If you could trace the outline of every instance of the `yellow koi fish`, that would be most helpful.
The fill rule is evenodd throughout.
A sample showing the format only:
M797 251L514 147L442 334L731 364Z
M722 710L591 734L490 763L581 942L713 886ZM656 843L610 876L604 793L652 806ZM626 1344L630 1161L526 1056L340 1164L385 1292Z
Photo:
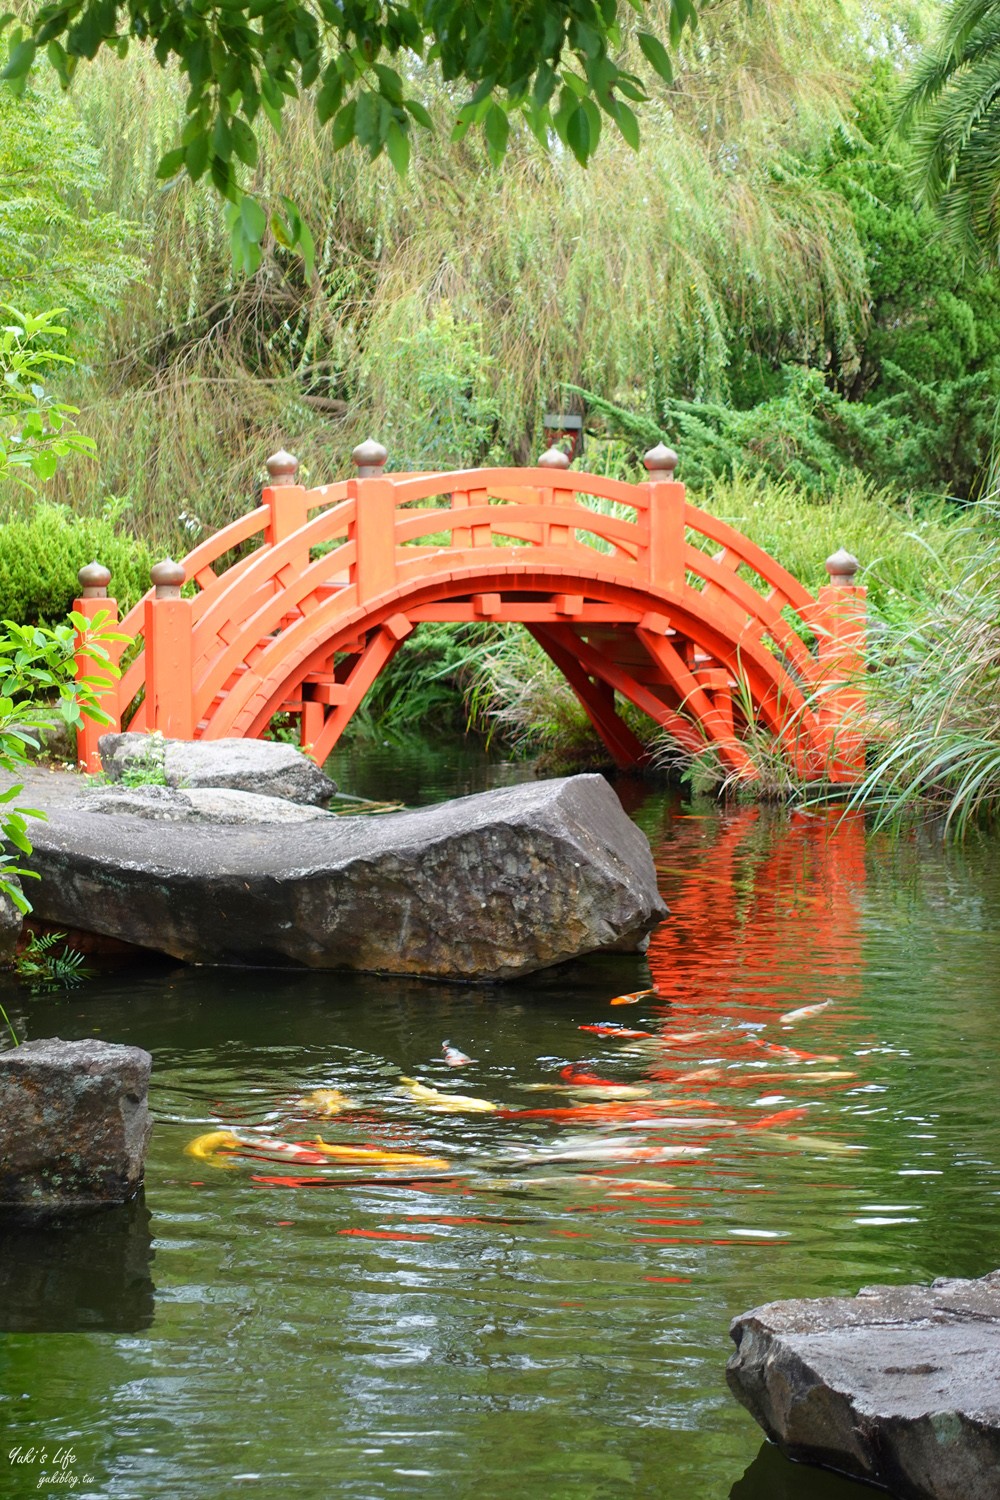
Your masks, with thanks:
M233 1168L238 1164L222 1154L241 1150L245 1144L230 1130L217 1130L200 1135L185 1146L185 1153L210 1166L221 1169Z
M339 1090L330 1088L322 1088L315 1090L296 1101L297 1106L306 1112L326 1118L333 1117L345 1111L356 1109L356 1105Z
M402 1075L400 1080L413 1099L435 1112L450 1113L495 1113L498 1106L489 1101L459 1094L444 1093L425 1085L411 1078Z
M419 1154L360 1146L328 1144L318 1135L311 1144L317 1151L343 1164L362 1165L411 1166L437 1170L448 1170L450 1166L449 1160Z

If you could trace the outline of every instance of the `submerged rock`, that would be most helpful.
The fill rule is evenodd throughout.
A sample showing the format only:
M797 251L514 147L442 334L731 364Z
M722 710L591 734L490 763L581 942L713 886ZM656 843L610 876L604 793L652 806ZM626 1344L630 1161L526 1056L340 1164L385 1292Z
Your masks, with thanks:
M200 787L183 789L157 785L142 785L135 787L113 786L96 788L89 794L85 805L90 811L108 814L128 814L157 821L211 823L227 825L242 825L262 823L302 823L336 816L319 807L289 801L285 798L223 788Z
M341 968L467 980L509 978L601 949L637 950L666 911L657 889L649 845L601 776L581 776L504 788L410 812L371 817L332 817L293 826L210 827L87 812L87 796L50 808L50 821L35 829L32 866L43 877L33 891L36 915L46 923L102 933L191 962Z
M27 1042L0 1054L0 1214L24 1217L62 1213L125 1202L135 1194L142 1181L145 1154L152 1126L146 1099L152 1060L145 1050L93 1040L66 1042L57 1038Z
M995 1500L1000 1494L1000 1270L977 1280L937 1280L929 1287L865 1287L856 1297L775 1302L736 1317L729 1331L738 1348L726 1368L730 1387L772 1440L792 1459L821 1465L886 1488L903 1500Z
M0 892L0 969L11 967L14 962L23 923L23 917L21 911L9 897ZM8 882L20 889L20 883L16 877L7 876Z
M293 745L269 741L237 738L189 741L166 739L158 736L127 732L103 735L98 742L103 769L112 781L120 781L126 772L161 767L168 787L196 788L224 788L255 793L310 805L324 806L337 792L336 784Z

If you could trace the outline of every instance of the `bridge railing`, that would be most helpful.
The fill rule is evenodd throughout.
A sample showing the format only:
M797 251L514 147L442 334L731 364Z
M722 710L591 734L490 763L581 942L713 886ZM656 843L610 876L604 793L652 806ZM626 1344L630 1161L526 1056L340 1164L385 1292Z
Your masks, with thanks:
M153 588L122 620L122 631L140 647L116 687L108 686L104 703L113 721L190 739L215 707L212 734L226 733L258 698L272 660L294 648L306 659L322 622L333 613L362 625L366 610L421 581L496 573L613 582L669 607L670 621L644 626L644 638L690 627L739 646L740 662L767 725L781 734L794 719L810 742L829 741L843 715L847 689L833 702L829 693L859 665L863 593L843 571L815 598L770 556L726 523L691 505L673 474L677 456L662 446L645 456L649 480L636 484L569 470L566 456L553 448L532 468L387 475L385 449L371 442L355 450L358 478L308 490L296 482L297 462L284 451L273 456L261 505L197 546L179 565L167 560L153 569ZM99 728L90 724L81 736L80 758L93 769ZM801 620L819 642L815 654L793 622ZM491 618L492 592L483 592L480 618ZM857 737L844 753L858 760Z

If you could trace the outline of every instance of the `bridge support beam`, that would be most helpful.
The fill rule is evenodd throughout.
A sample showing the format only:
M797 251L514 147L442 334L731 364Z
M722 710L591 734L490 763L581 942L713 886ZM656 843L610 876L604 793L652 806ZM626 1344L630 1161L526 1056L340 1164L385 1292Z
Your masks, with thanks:
M592 724L619 769L630 769L643 763L649 758L645 748L616 712L615 693L608 683L588 675L571 649L559 639L554 631L536 626L527 628L573 688Z

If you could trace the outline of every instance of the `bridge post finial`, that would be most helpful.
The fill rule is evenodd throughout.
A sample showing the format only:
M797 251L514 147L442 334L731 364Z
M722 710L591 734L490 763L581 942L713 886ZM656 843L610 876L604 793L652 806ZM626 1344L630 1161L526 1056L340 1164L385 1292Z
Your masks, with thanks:
M647 452L644 457L644 465L648 472L657 474L666 473L672 476L678 463L678 456L676 452L661 442Z
M82 599L107 598L111 575L111 571L95 560L80 569L78 573L78 580Z
M855 578L860 566L858 559L852 554L841 548L830 556L826 561L825 566L832 584L836 586L847 587L854 586Z
M106 717L100 721L95 720L84 706L76 729L77 764L92 775L102 770L97 742L104 733L120 730L120 708L116 681L113 672L121 653L120 643L107 642L109 661L107 666L93 656L89 623L100 617L104 629L112 629L118 625L118 608L116 600L108 598L108 588L111 578L111 571L95 560L81 568L78 573L80 596L73 601L73 610L78 619L76 626L75 677L78 682L89 682L93 696Z
M354 448L351 457L358 469L358 478L381 478L388 457L387 448L370 438Z
M156 564L150 569L150 576L154 587L156 599L180 599L181 591L186 575L184 566L168 558Z
M561 448L553 444L547 451L540 455L537 461L538 467L566 470L570 467L571 459Z
M295 485L299 460L295 456L283 449L281 449L266 460L266 465L272 486L277 487Z

